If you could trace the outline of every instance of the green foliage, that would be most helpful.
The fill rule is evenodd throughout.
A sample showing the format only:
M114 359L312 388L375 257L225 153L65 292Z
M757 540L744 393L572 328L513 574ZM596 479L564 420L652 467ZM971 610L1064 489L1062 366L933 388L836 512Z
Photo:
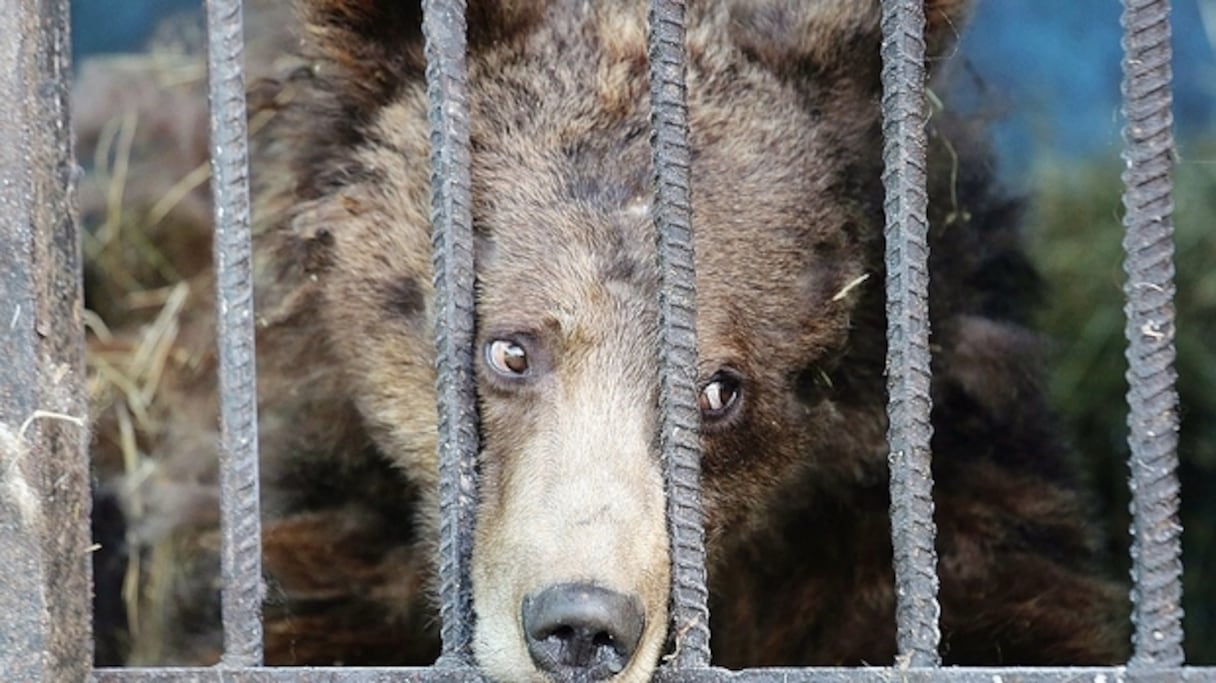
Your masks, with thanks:
M1067 422L1099 499L1095 501L1107 527L1112 568L1127 576L1128 511L1124 338L1120 181L1121 161L1113 158L1098 162L1045 164L1035 175L1030 236L1036 259L1049 286L1040 326L1053 343L1051 396ZM1216 663L1216 495L1211 495L1216 487L1216 139L1184 146L1176 170L1175 202L1178 381L1182 421L1179 452L1181 460L1186 646L1189 664Z

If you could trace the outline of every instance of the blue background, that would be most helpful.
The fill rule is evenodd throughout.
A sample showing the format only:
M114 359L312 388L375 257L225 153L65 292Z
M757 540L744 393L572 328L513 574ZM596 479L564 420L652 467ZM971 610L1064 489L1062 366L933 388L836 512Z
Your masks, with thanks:
M1120 20L1121 4L1118 0L976 0L976 12L961 41L961 50L982 82L984 108L998 118L993 128L1005 170L1023 171L1035 156L1046 155L1067 158L1109 153L1121 144L1119 111L1121 71ZM1216 135L1213 122L1216 112L1216 0L1174 0L1172 12L1176 133L1181 141L1201 134Z

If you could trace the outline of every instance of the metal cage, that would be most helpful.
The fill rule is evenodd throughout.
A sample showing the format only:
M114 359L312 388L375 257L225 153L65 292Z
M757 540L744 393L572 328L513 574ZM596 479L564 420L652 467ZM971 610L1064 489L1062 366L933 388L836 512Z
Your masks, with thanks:
M260 536L247 151L241 0L208 0L210 99L220 364L223 622L225 655L215 668L92 669L90 659L88 490L79 245L73 198L76 169L68 123L67 0L17 0L0 15L0 94L6 111L0 122L0 351L0 547L5 549L0 578L0 680L15 681L446 681L481 679L471 662L469 568L478 440L472 368L473 299L464 0L427 0L423 5L432 129L433 207L440 429L442 658L428 668L262 668ZM652 0L650 42L655 211L662 277L660 297L660 440L665 453L678 655L656 674L663 681L1017 681L1114 680L1216 681L1216 669L1183 665L1173 336L1171 65L1168 0L1124 0L1125 234L1133 524L1133 656L1125 666L1102 668L941 668L930 463L925 58L923 0L882 0L883 84L891 495L897 593L898 666L887 668L758 669L735 672L710 667L698 453L687 111L684 96L684 6L681 0Z

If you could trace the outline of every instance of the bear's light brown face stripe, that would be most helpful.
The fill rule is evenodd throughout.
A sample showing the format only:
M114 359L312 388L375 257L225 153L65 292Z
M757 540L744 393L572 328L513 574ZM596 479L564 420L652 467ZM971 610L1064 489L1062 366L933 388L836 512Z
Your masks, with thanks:
M649 388L629 381L605 382L602 377L615 375L611 357L601 353L585 358L580 370L554 378L553 394L530 406L542 416L532 434L503 448L501 439L487 444L483 465L497 484L483 487L473 566L474 599L478 617L474 646L480 664L502 680L538 679L529 650L527 603L554 585L577 584L600 587L635 600L644 626L639 644L620 680L647 680L665 637L669 576L662 476L651 449L653 420Z

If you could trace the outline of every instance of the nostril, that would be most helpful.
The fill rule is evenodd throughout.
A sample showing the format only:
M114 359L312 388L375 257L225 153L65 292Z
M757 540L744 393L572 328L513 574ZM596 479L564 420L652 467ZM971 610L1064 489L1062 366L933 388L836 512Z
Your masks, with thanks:
M585 583L567 583L552 586L523 599L521 614L528 650L535 664L542 670L580 680L602 680L624 671L638 645L644 625L644 616L638 599Z

